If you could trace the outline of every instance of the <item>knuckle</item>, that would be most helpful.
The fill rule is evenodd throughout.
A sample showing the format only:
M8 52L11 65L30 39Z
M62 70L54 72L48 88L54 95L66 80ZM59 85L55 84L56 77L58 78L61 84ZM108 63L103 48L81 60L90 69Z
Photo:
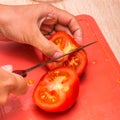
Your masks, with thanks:
M14 76L10 76L10 79L9 77L5 84L5 87L7 87L9 91L10 90L15 88L16 80Z
M3 89L9 90L14 88L15 86L16 81L13 75L10 74L12 73L7 72L1 76L2 78L0 81L1 85L0 83L0 88Z

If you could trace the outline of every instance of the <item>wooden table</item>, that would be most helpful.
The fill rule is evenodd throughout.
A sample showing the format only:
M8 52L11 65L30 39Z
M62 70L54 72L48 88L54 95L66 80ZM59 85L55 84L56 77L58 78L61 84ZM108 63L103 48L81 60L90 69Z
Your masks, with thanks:
M49 2L52 4L57 7L65 10L68 11L74 15L85 14L87 14L93 17L97 23L101 30L108 43L117 59L120 64L120 37L120 12L120 0L55 0L58 2ZM33 0L0 0L0 3L3 4L10 4L14 5L17 4L33 4L38 3Z

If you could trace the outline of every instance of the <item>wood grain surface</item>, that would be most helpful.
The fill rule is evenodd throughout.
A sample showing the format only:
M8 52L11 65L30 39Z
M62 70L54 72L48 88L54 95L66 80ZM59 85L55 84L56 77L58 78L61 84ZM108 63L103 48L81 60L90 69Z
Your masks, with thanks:
M53 0L53 1L55 2L51 2L52 0L39 0L37 1L49 1L47 2L57 7L65 10L73 14L74 15L87 14L93 17L97 23L101 30L108 43L112 50L119 63L120 63L120 0ZM36 2L37 0L4 0L0 0L0 3L3 4L13 5L18 4L35 4L40 2Z

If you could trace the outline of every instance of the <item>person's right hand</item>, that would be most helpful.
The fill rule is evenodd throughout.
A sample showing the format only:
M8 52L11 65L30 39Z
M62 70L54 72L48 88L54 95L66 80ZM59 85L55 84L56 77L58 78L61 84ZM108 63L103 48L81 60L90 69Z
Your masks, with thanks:
M13 93L18 95L20 94L24 94L27 90L27 85L25 81L22 76L18 75L19 74L12 73L12 66L10 65L6 65L1 67L0 68L0 106L5 104L7 100L10 93Z

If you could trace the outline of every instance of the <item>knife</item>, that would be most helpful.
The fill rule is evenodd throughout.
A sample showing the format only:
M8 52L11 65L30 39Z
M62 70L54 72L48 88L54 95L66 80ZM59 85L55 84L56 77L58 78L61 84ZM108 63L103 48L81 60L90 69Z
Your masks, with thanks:
M52 58L47 61L44 62L33 66L24 70L14 70L13 72L18 74L24 77L26 77L28 72L29 72L40 67L44 66L49 63L53 62L61 58L63 58L63 57L68 55L79 51L85 48L86 47L96 43L98 41L93 41L93 42L86 44L78 48L72 50L67 53L60 56L56 58Z

